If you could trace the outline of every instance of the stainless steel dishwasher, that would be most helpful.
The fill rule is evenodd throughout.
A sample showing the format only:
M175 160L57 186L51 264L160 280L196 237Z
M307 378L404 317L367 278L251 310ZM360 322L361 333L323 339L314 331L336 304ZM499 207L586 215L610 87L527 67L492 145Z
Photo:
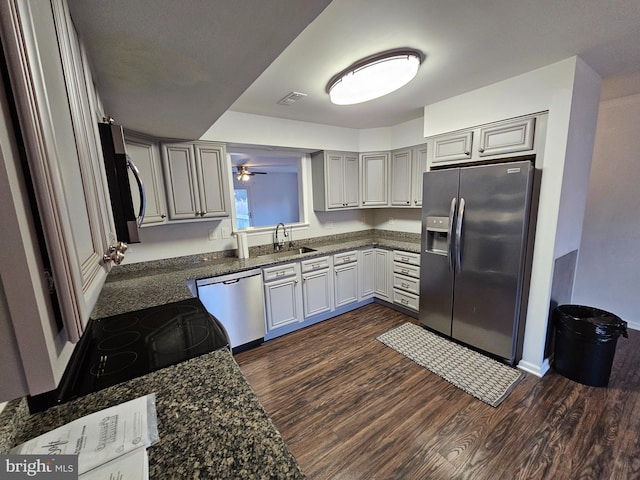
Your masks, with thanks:
M227 331L234 352L240 351L262 343L266 331L263 289L260 269L253 270L199 280L196 283L198 297L208 311L220 321Z

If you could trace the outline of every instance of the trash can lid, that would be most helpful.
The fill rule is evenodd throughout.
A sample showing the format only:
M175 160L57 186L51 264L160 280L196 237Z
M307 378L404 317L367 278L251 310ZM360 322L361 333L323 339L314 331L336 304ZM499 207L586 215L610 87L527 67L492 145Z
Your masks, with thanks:
M612 313L593 307L578 305L571 305L567 304L556 307L556 311L560 314L556 317L563 326L577 334L593 336L594 337L606 337L622 335L627 339L627 323Z

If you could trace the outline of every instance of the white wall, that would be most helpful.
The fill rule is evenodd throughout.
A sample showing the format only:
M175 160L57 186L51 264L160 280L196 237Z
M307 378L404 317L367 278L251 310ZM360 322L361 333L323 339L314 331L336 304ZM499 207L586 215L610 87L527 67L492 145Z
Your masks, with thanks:
M297 223L299 219L298 180L297 173L285 173L269 172L269 175L254 175L246 182L234 180L234 189L247 188L249 193L249 203L254 225L276 225L281 222L288 224L293 222Z
M306 150L310 152L324 149L354 151L358 151L358 130L318 124L288 120L230 111L226 111L201 138L201 140L257 145L263 145L298 148Z
M640 195L638 191L640 178L640 72L610 78L604 81L599 113L584 224L582 234L573 299L574 303L593 306L612 312L627 321L632 328L640 330L640 321L637 313L640 309L640 297L637 292L640 281L640 256L636 252L640 235Z

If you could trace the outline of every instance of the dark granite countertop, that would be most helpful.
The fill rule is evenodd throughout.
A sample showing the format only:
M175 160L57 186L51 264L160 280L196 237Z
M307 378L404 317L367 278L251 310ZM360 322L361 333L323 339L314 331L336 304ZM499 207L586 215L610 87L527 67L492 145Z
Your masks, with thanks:
M102 289L99 299L92 313L92 318L100 318L186 299L195 296L186 285L196 280L253 269L290 261L296 261L371 246L388 249L396 249L418 253L420 249L419 235L390 232L369 231L364 233L348 234L342 236L298 241L291 253L284 252L254 256L244 259L233 257L214 258L208 255L188 257L152 262L114 267ZM297 248L303 245L312 247L317 251L301 254L297 253Z
M148 449L150 479L304 479L303 475L281 436L266 413L228 350L222 349L123 383L29 416L25 415L26 407L24 400L13 401L7 407L6 416L12 418L11 425L0 427L4 437L13 439L9 445L0 445L5 450L90 413L151 393L155 392L160 441Z

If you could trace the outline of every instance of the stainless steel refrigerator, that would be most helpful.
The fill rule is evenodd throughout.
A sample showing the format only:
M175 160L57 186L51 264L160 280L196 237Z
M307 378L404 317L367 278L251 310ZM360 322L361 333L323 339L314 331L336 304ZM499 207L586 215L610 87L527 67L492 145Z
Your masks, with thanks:
M534 168L529 160L505 163L446 169L424 173L423 188L421 267L419 320L420 324L461 342L489 353L513 364L520 359L524 320L523 303L528 291L527 270L527 246L534 173Z

